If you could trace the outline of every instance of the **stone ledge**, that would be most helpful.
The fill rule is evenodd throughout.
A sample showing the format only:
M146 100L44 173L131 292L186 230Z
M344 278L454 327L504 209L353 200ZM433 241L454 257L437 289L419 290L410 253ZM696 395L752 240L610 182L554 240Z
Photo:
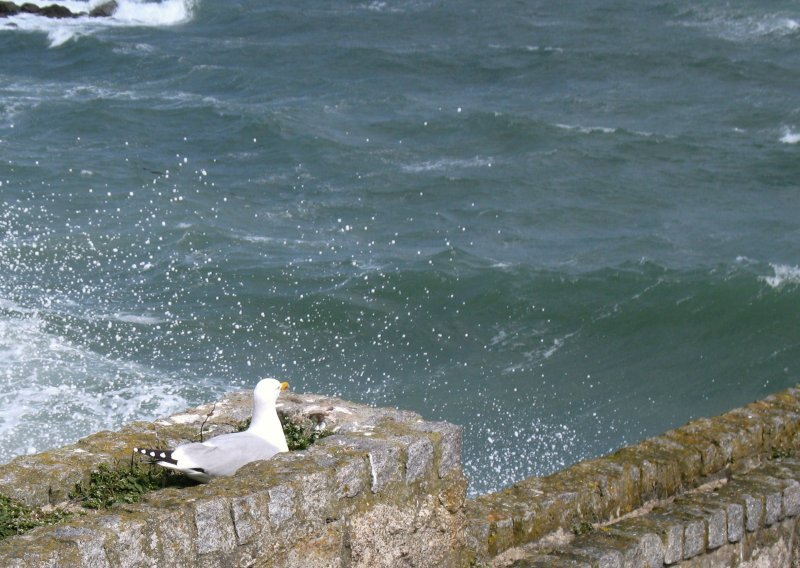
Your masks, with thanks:
M245 466L235 476L215 479L209 484L178 489L170 488L147 494L138 505L117 505L108 511L82 516L63 524L42 528L0 542L0 558L5 566L31 568L49 566L93 567L112 566L339 566L346 557L349 566L392 566L405 557L415 566L455 566L464 546L461 540L466 481L461 470L461 428L449 424L424 422L417 414L389 409L376 409L331 398L288 393L280 398L278 411L296 421L307 421L335 432L303 451L291 452ZM250 414L253 393L235 393L213 405L205 405L153 423L134 423L115 433L101 432L67 447L17 459L0 467L0 492L36 507L61 500L98 465L117 459L127 464L133 447L153 444L172 445L198 439L201 423L206 437L233 431Z
M545 540L551 535L588 523L593 525L607 523L657 502L673 498L710 482L722 481L765 463L772 455L800 449L800 389L795 387L717 417L699 419L662 435L622 449L605 457L586 461L546 477L526 479L501 492L479 497L467 503L467 539L474 554L473 562L486 563L508 550ZM739 503L750 516L750 526L754 526L757 507L772 507L764 514L771 520L776 517L775 500L780 492L773 492L770 500L746 499ZM697 503L693 515L687 522L690 538L696 528L691 518L709 520L704 515L708 503ZM761 484L748 491L764 495L763 488L773 483L762 480ZM781 462L787 472L793 466L789 461ZM794 474L785 473L787 479Z
M491 565L518 568L545 566L584 566L588 568L660 568L664 566L735 566L727 558L739 558L742 564L753 556L765 554L765 547L753 545L755 541L765 541L764 535L781 531L791 533L800 527L800 461L792 459L779 459L743 474L738 474L712 488L697 489L643 514L601 526L586 534L546 547L532 545L509 551L494 560ZM783 557L790 552L785 545L767 553L769 558ZM762 566L777 566L789 564L764 564L762 559Z

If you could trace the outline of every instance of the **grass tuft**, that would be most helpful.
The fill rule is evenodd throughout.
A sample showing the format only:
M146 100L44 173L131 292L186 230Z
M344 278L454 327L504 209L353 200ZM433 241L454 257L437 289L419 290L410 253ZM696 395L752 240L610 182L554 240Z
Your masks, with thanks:
M281 418L281 422L289 451L294 451L305 450L318 440L334 434L328 429L319 430L309 427L305 427L287 418ZM248 418L240 423L237 428L237 431L244 431L250 426L251 420Z
M790 458L794 456L794 452L790 449L782 446L779 446L772 449L771 459L779 459Z
M69 494L70 498L85 508L92 509L102 509L109 508L117 503L131 504L138 502L145 493L168 487L184 487L197 484L184 476L163 468L154 466L143 466L135 461L130 467L114 468L107 464L100 464L96 470L92 471L88 482L76 484L74 491Z
M334 433L329 430L325 430L307 429L289 420L284 420L282 424L288 447L290 451L304 450L321 438L329 436Z
M594 526L590 522L584 521L579 522L572 525L571 529L573 533L577 536L582 536L590 533L595 530Z
M59 510L45 511L28 507L16 500L0 495L0 540L27 532L41 526L51 525L62 521L70 517L71 513Z

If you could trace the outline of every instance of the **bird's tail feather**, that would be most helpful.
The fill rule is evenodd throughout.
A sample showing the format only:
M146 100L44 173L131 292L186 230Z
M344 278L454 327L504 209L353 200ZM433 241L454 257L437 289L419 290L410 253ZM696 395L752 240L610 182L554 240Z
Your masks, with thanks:
M167 464L177 465L177 461L172 456L174 450L168 449L135 448L132 450L136 453L139 453L148 457L154 462L163 462Z

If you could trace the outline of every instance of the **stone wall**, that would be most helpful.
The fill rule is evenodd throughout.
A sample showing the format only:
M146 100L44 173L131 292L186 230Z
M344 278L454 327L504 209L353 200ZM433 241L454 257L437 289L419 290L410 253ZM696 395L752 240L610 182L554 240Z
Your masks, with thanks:
M415 413L370 408L334 399L291 394L281 396L281 412L297 421L312 421L337 433L312 445L308 450L282 454L268 461L246 465L235 477L215 479L211 484L176 489L170 488L151 493L140 503L74 517L70 522L42 528L0 542L0 566L30 568L59 566L88 568L150 566L166 567L207 566L312 567L343 566L460 566L461 559L466 481L461 471L461 428L445 423L425 422ZM71 490L101 463L128 462L133 446L170 446L198 438L201 423L207 436L232 431L250 414L251 396L238 392L218 404L205 406L153 423L135 423L118 432L100 432L66 448L19 458L0 468L0 492L36 507L63 501Z
M641 509L623 519L597 525L578 535L565 535L510 549L490 560L492 566L510 566L514 568L555 567L569 566L575 568L624 568L628 567L657 568L672 566L679 568L751 567L775 568L796 566L800 560L797 537L800 523L800 461L782 458L762 466Z
M467 502L467 541L473 564L494 566L657 567L676 564L690 566L797 566L800 562L792 540L798 512L800 465L790 457L800 451L800 389L793 388L711 419L702 419L598 459L582 462L548 477L527 479L501 492L483 496ZM782 541L796 564L747 564L745 560L766 550L762 543ZM735 564L722 560L737 557ZM727 533L719 528L728 524Z
M337 431L305 451L286 454L245 467L235 476L197 487L163 489L150 494L140 503L85 515L0 542L0 566L101 566L426 567L565 567L579 568L726 567L800 566L800 461L794 458L800 448L800 389L794 388L712 419L702 419L607 456L583 462L547 477L526 479L503 491L466 501L466 481L461 470L461 430L452 424L427 422L412 412L370 408L335 399L293 394L283 397L280 412L296 421ZM135 423L117 432L101 432L62 449L19 458L0 467L0 492L35 507L59 502L99 464L130 460L133 446L170 446L197 438L202 425L207 436L233 431L250 414L250 394L236 393L221 401L152 423Z

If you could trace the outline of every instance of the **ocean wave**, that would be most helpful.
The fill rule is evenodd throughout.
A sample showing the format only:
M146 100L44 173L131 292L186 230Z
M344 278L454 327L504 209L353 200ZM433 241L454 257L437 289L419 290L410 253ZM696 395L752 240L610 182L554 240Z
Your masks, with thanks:
M755 22L754 29L755 35L763 36L768 35L778 35L776 36L792 35L796 33L800 30L800 23L797 19L781 16L768 16Z
M230 234L231 238L238 239L247 242L258 244L299 247L319 249L330 245L328 241L303 239L274 236L243 234L235 231Z
M112 359L92 351L50 331L47 321L41 316L28 310L21 310L12 302L3 301L3 305L14 311L0 314L0 377L4 377L4 388L0 398L0 464L16 456L66 444L97 430L118 427L129 421L145 416L153 418L179 410L187 405L187 398L178 382L130 361Z
M800 20L782 13L750 14L739 11L730 11L710 10L699 12L690 12L687 21L683 22L683 26L701 28L712 34L727 40L736 42L749 41L772 37L783 37L797 34L800 30Z
M797 144L800 140L800 132L788 127L783 128L783 134L779 140L783 143L788 144Z
M84 16L73 18L47 18L31 14L21 14L7 18L5 24L0 27L0 31L15 31L42 32L47 34L50 47L59 47L71 40L79 37L93 34L100 30L112 27L129 27L133 26L164 27L182 24L192 19L198 0L164 0L160 2L148 2L141 0L117 0L118 8L111 17L95 18ZM98 5L103 4L106 0L67 0L57 2L75 13L88 12ZM35 4L42 7L52 4L52 0L30 0Z
M559 123L554 126L561 129L568 130L577 131L584 134L599 133L608 134L612 134L618 132L617 128L597 126L588 127L579 125L572 125Z
M650 138L657 135L655 133L644 131L630 131L623 128L600 126L590 126L576 125L560 123L555 123L555 127L563 130L574 131L583 134L624 134L633 135L641 137Z
M770 264L774 274L770 276L763 276L762 280L768 284L771 288L781 288L787 285L795 285L800 284L800 266L794 266L779 264Z
M410 0L399 2L387 2L383 0L372 0L356 5L357 9L380 13L401 14L429 9L435 3L424 0Z
M539 52L546 54L557 53L563 53L565 49L561 47L533 45L529 44L518 46L513 46L502 44L491 44L487 47L494 50L509 51L511 52L520 50L528 53Z
M184 23L192 18L197 2L196 0L167 0L160 2L144 2L140 0L122 0L112 19L126 25L170 26Z
M460 169L491 167L496 161L490 157L476 156L468 159L448 158L443 158L436 160L415 163L401 166L401 170L406 173L414 173L450 171Z
M23 314L34 314L36 311L24 307L10 300L0 297L0 313L4 312L8 313Z
M126 313L119 313L113 315L112 319L119 322L136 324L137 325L155 325L168 322L167 319L152 316Z

